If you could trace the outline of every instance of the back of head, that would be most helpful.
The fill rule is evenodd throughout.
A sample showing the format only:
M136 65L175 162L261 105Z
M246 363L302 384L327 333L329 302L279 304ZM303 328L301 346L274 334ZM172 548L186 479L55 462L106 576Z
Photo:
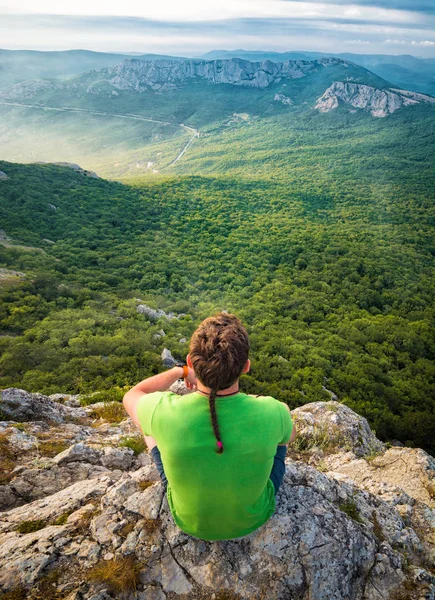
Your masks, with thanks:
M210 389L209 401L212 426L217 439L218 453L223 453L223 446L221 441L215 406L216 392L230 387L239 378L248 359L250 346L248 334L241 322L235 315L221 312L204 320L193 334L190 343L189 352L194 370L198 380Z

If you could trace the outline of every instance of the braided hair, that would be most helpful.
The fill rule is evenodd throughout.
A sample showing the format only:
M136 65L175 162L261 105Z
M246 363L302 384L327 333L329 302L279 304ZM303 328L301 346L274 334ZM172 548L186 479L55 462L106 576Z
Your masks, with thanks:
M192 336L189 351L194 371L199 381L210 389L209 404L211 423L217 446L216 452L222 455L223 449L216 408L216 397L219 390L226 389L236 382L240 376L248 359L250 345L247 331L236 316L228 313L220 312L202 322Z
M209 396L209 403L210 415L213 429L215 436L217 440L217 448L216 452L220 454L223 453L223 446L221 440L219 427L218 423L215 403L217 390L211 390Z

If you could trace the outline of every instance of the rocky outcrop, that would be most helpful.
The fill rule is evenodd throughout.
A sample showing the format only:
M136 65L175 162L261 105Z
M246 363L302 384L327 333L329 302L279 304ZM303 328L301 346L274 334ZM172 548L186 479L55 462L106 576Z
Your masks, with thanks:
M64 162L57 162L47 163L38 161L34 164L49 164L66 167L70 168L78 173L88 177L99 179L99 176L95 172L87 170L83 168L79 165L74 163ZM58 208L52 205L55 211Z
M36 405L42 401L53 426L42 420L17 423L10 420L3 422L3 431L15 430L15 439L10 432L8 444L24 455L9 485L36 486L41 495L0 513L0 588L24 598L64 598L68 600L108 600L116 598L155 600L231 598L241 600L257 597L266 600L390 600L394 599L427 600L435 597L435 460L420 449L388 448L374 436L366 420L338 402L315 402L291 411L299 435L288 450L285 478L277 496L277 510L265 525L247 536L233 540L209 542L184 534L174 523L158 473L147 451L133 457L126 447L119 447L119 432L107 423L90 421L93 406L86 407L88 421L70 423L64 416L65 404L57 414L47 397L22 391L7 390L9 414L42 417ZM68 442L68 447L43 463L28 464L33 440L42 431ZM135 429L127 417L118 426L124 433ZM17 397L23 398L26 409L16 406ZM53 421L52 414L61 415L63 422Z
M4 419L17 422L42 421L52 424L62 423L68 418L80 418L86 416L86 411L82 408L76 408L65 406L41 394L30 393L16 388L10 388L2 391L2 400L0 406Z
M181 318L181 317L186 315L183 313L177 315L174 313L167 313L161 309L154 309L144 304L143 304L141 300L137 299L139 303L136 308L137 312L146 316L151 320L157 320L160 318L165 318L169 320Z
M335 81L317 101L315 108L322 112L328 112L338 107L341 102L356 108L366 109L375 117L385 117L404 106L421 103L435 103L435 99L430 96L393 88L389 89L379 89L366 85L347 82Z
M279 93L280 94L276 93L274 97L274 101L279 102L280 102L285 105L294 105L294 104L293 100L289 97L283 94Z
M5 180L10 178L2 171L0 171L0 180Z
M266 61L254 62L237 58L226 60L186 60L180 61L170 60L148 61L137 59L127 59L115 68L107 70L109 83L118 89L142 92L148 89L161 90L175 89L193 80L202 80L214 84L228 84L240 86L263 88L267 87L271 84L282 80L300 78L331 65L341 65L352 64L340 59L327 57L319 60L309 61L299 60L279 62Z

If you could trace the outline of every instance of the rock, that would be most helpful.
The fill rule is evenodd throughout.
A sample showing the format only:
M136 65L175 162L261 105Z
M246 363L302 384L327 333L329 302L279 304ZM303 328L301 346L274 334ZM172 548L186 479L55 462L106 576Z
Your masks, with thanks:
M435 98L426 95L393 88L381 90L367 85L339 81L335 81L324 93L318 100L314 108L322 112L328 112L338 107L340 103L348 104L354 107L368 110L375 117L384 117L407 105L422 103L435 103Z
M338 398L336 394L322 385L322 389L328 393L330 396L332 401L333 400L338 401Z
M364 486L372 493L382 495L394 488L403 492L409 497L424 503L428 506L435 509L435 459L421 449L393 447L380 454L369 461L354 458L344 464L340 457L332 456L326 459L328 467L334 472L346 474L360 486ZM404 472L413 474L413 477L403 477ZM404 502L409 502L408 497Z
M314 466L287 456L285 476L277 497L275 513L265 524L249 535L231 540L208 542L184 533L175 525L158 472L148 452L133 460L132 450L118 447L119 438L108 425L97 429L63 423L50 427L56 437L64 429L73 441L69 448L43 466L27 460L14 469L14 477L4 489L3 501L7 503L7 493L22 493L23 505L0 513L0 591L11 591L21 585L30 592L50 572L61 572L57 593L70 600L115 599L116 595L103 584L90 583L86 578L87 570L99 561L119 560L134 557L140 567L138 587L130 599L157 600L179 597L218 599L219 594L235 595L241 600L258 597L268 600L306 599L315 600L375 600L398 597L403 590L412 589L412 600L435 598L435 577L431 570L435 561L435 510L434 501L435 460L422 450L396 447L387 450L369 428L367 421L338 401L308 403L292 412L299 435L307 440L307 460L317 456L323 433L328 433L338 443L322 455L322 473ZM25 521L35 522L39 530L21 534L16 528ZM25 434L30 437L43 429L43 422L30 422ZM46 495L30 502L24 498L39 493ZM90 445L89 440L100 440L98 449ZM14 429L9 421L3 428L8 431ZM81 433L86 441L74 441ZM310 434L316 443L309 448ZM122 426L127 431L128 420Z
M80 395L76 395L64 394L56 393L58 394L53 394L49 396L50 400L61 403L67 406L74 407L80 407Z
M273 62L269 60L255 62L237 58L218 60L178 60L168 59L153 61L149 61L133 58L124 60L121 64L116 67L107 69L101 74L114 87L118 89L140 92L144 92L150 89L161 91L179 88L193 80L202 80L214 84L229 84L238 86L263 88L267 87L273 83L288 79L300 78L331 65L351 64L347 61L330 57L312 61L296 60L289 60L282 62Z
M187 388L184 383L184 380L178 380L168 389L178 395L185 395L193 392Z
M144 591L139 593L137 597L139 600L166 600L166 595L160 588L153 586L147 586Z
M167 313L160 309L153 309L147 305L140 303L136 309L138 313L146 315L150 320L156 320L163 317L169 320L178 319L185 314L179 314L178 316L174 313ZM165 335L163 330L159 330L161 332L163 331L163 335Z
M71 510L75 510L92 498L99 498L117 478L114 473L109 473L97 478L77 482L54 494L0 514L0 533L11 531L20 523L24 521L33 521L40 520L48 522L55 519L66 512Z
M10 178L2 171L0 171L0 180L5 180Z
M54 463L59 465L63 463L80 462L86 462L92 464L99 464L101 457L101 452L88 446L82 442L72 445L62 452L58 454L52 459Z
M9 101L29 99L48 90L60 89L64 86L60 84L55 84L50 81L41 79L32 79L13 85L5 90L0 90L0 98L3 100L11 100Z
M61 423L68 419L73 419L85 417L86 413L83 409L64 406L51 400L48 397L38 393L30 393L26 391L14 388L9 388L1 391L1 396L0 409L7 419L18 422L37 421L41 420L51 423Z
M79 165L74 163L64 162L53 162L55 163L50 163L57 166L61 166L70 168L79 173L85 176L93 178L99 179L98 175L95 172L84 169Z
M100 466L96 466L85 463L65 463L59 466L50 462L47 467L19 467L21 471L13 470L16 476L12 478L8 485L0 486L0 511L16 507L25 503L51 495L63 489L80 480L97 478L105 474L111 473L108 469Z
M294 105L294 104L293 100L289 97L284 95L285 94L280 94L276 93L274 97L274 101L280 102L285 105Z
M385 448L384 444L375 437L366 419L358 415L345 405L335 401L309 403L295 409L291 413L296 425L298 435L310 439L310 442L317 437L325 437L327 442L333 444L337 447L337 451L350 450L357 456L363 456L375 452L382 452Z
M102 465L111 469L120 469L125 470L131 468L133 462L134 456L134 452L129 448L119 448L105 447L102 455L101 460Z
M164 489L162 483L159 482L153 485L152 485L141 492L136 492L129 497L124 504L125 509L134 513L136 513L148 519L156 519L158 516L160 508L161 507L164 494Z
M168 368L175 366L177 361L176 361L172 355L172 354L169 349L165 348L164 348L161 354L162 361L164 366Z

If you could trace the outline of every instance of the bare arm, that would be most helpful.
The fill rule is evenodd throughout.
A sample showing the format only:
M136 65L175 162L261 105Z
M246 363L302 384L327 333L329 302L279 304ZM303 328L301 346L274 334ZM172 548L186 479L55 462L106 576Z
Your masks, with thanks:
M136 425L140 427L140 424L138 420L136 409L139 399L145 394L157 391L165 391L179 379L183 378L183 368L177 366L162 373L150 377L142 381L128 391L123 398L123 404L126 411Z
M293 420L293 425L291 435L289 441L284 444L280 444L282 445L286 445L289 443L293 442L296 436L296 429L294 421ZM284 404L289 412L290 416L291 414L291 412L289 407L286 403L282 402L282 404Z

